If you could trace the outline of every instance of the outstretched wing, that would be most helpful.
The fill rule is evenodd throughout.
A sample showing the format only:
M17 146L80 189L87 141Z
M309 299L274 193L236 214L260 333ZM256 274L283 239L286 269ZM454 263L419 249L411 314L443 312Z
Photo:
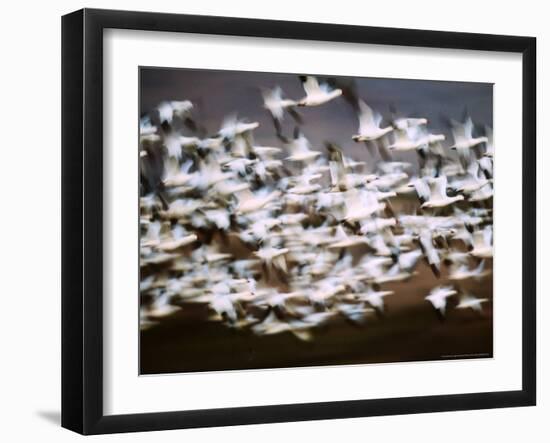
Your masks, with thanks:
M317 94L322 91L321 90L318 82L316 78L312 76L300 76L301 82L302 80L302 85L307 95L313 95Z
M432 180L431 189L432 198L435 200L441 200L447 198L446 188L447 186L447 180L446 176L441 176Z
M358 104L359 108L359 112L358 116L359 122L359 134L366 132L374 126L376 126L375 115L372 109L363 101L359 100Z

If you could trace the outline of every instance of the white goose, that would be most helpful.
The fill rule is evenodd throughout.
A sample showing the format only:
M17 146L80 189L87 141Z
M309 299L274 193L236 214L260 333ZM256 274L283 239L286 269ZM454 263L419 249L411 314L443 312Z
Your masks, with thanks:
M170 252L175 251L196 241L198 237L194 234L186 232L180 225L176 225L170 232L170 235L164 238L161 238L161 240L157 246L157 249L164 252Z
M416 177L411 180L407 186L414 189L419 199L421 204L424 204L425 202L430 200L431 193L429 184L428 183L428 178L426 177L418 178L420 177Z
M453 197L449 197L446 192L447 186L447 176L441 176L441 177L430 179L430 191L431 191L429 200L425 202L421 205L421 208L440 208L448 206L456 202L464 200L464 195L457 195Z
M366 141L373 141L379 139L393 130L394 129L390 126L381 129L380 125L382 121L382 117L379 113L375 113L364 101L360 100L358 102L359 112L358 116L359 124L358 134L352 136L352 139L357 142Z
M422 229L419 234L419 242L422 250L434 274L439 278L440 272L440 255L438 249L435 248L433 244L433 231L426 229Z
M381 312L383 312L385 309L384 297L394 294L394 291L376 291L370 287L365 293L357 294L357 298L370 304L372 307Z
M373 192L353 189L354 190L347 191L345 201L346 210L345 219L350 222L359 221L370 217L377 212L384 210L387 204L379 202L377 197Z
M144 117L140 119L140 127L139 125L140 132L140 136L146 136L154 134L157 132L157 127L153 125L149 117Z
M236 115L233 114L225 118L222 124L222 126L218 132L219 137L223 139L233 140L237 136L253 130L260 126L258 122L248 122L242 121L237 119Z
M484 177L480 177L479 170L479 163L476 161L472 161L468 167L466 176L453 181L451 185L455 190L466 193L471 194L490 183L490 180ZM486 158L486 160L490 160Z
M467 117L465 122L461 123L454 121L452 123L452 131L455 143L449 149L460 151L466 151L470 149L483 143L488 142L488 137L484 136L478 137L473 137L473 130L474 126L471 118Z
M284 113L286 109L296 119L298 114L292 109L299 104L295 100L283 98L283 93L280 86L277 86L270 90L263 90L262 93L264 104L264 108L270 112L279 132L281 128L280 126L284 118Z
M470 252L470 255L480 259L491 258L493 255L493 248L492 243L493 231L492 227L489 225L482 230L475 231L472 236L473 242L473 248Z
M494 193L493 188L490 183L488 183L484 186L483 186L474 192L468 197L468 201L471 202L478 202L487 200L493 197Z
M403 131L409 128L416 127L422 125L427 125L429 121L425 118L414 118L400 117L393 120L392 123L395 129Z
M162 292L162 293L158 290L159 295L155 297L153 303L146 307L144 311L142 311L145 315L145 319L153 319L153 320L162 318L167 317L180 310L181 308L177 306L171 304L171 298L167 292Z
M388 144L388 149L391 151L398 151L403 152L417 150L423 145L428 144L426 140L420 136L420 133L417 127L414 126L409 128L394 131L395 138L393 143Z
M459 309L471 309L481 314L483 310L482 303L490 301L486 298L478 298L470 294L462 295L456 308Z
M269 267L273 265L276 268L285 272L287 272L287 266L285 256L287 254L290 252L288 248L278 248L267 245L254 252L254 255L260 259L264 263Z
M362 325L366 323L368 319L375 311L374 309L366 307L361 303L340 303L338 306L338 312L342 315L348 320L355 324Z
M356 235L348 235L345 231L342 225L338 225L336 229L335 236L335 241L329 244L328 248L331 249L347 248L358 245L367 243L365 237Z
M424 298L428 300L439 313L444 316L447 304L447 298L457 294L457 291L450 286L438 286L430 291L429 295Z
M321 184L317 183L312 183L310 182L319 180L322 176L322 174L316 174L306 173L299 176L295 178L295 184L289 188L288 188L287 192L294 194L310 194L318 191L322 188Z
M311 150L310 144L307 138L301 132L297 132L296 136L293 140L286 144L286 146L290 153L290 155L286 157L286 160L293 161L309 162L313 160L321 155L320 151Z
M182 101L166 101L162 102L158 105L157 110L161 123L166 122L171 124L175 115L176 116L183 119L188 116L193 106L192 102L186 100Z
M331 89L328 85L324 84L319 85L319 84L316 78L312 76L300 76L300 80L302 81L302 85L307 95L296 103L299 106L318 106L326 103L342 95L342 89Z
M468 279L473 278L479 280L490 273L492 271L484 269L485 262L481 261L477 268L470 269L467 264L457 264L452 266L449 274L448 279L454 281L459 281Z

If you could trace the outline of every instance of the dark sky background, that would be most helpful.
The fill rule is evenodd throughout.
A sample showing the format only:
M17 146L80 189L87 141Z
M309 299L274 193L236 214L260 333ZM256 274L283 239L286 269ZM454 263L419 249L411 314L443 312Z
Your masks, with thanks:
M279 84L286 98L299 99L305 95L297 74L163 68L142 67L140 71L140 114L148 112L163 100L191 100L195 105L194 115L207 129L210 135L214 135L220 127L224 117L233 113L246 120L260 122L260 127L254 131L255 144L280 146L269 114L263 107L261 88L271 88ZM412 117L426 117L429 121L428 127L431 132L447 134L446 147L452 144L448 123L449 117L460 121L466 109L477 126L492 126L493 114L493 85L484 83L372 78L354 78L359 96L384 116L384 122L390 118L390 105L394 105L400 115ZM358 121L350 105L341 97L319 107L298 108L304 119L303 131L310 141L314 149L322 149L323 142L330 141L337 143L345 149L349 155L368 160L368 155L363 144L357 144L352 141L351 136L357 133ZM286 113L284 124L284 134L291 135L295 124L292 118ZM399 157L406 160L414 159L414 153ZM340 77L345 82L351 78Z

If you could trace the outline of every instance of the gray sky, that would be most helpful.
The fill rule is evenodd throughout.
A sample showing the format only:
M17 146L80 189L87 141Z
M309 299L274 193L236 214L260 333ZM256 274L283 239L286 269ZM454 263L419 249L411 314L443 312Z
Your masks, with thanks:
M254 131L255 143L265 145L280 145L268 112L263 107L261 88L271 88L279 84L287 98L298 99L305 95L297 74L287 74L252 72L162 68L146 68L140 70L140 113L146 113L163 100L191 100L196 106L195 114L212 135L217 132L224 117L234 112L242 119L260 122L260 127ZM493 84L480 83L371 78L354 78L338 77L344 81L355 81L359 96L384 116L384 121L390 117L389 107L392 103L399 113L411 117L426 117L429 121L428 127L432 132L445 133L448 137L447 144L451 144L450 132L445 119L452 118L460 120L466 108L476 125L492 126L493 112ZM341 97L320 107L298 108L304 119L303 131L315 148L321 148L324 141L331 141L339 144L351 155L362 157L366 155L364 145L353 143L350 137L358 131L358 121L349 104ZM292 117L285 115L284 133L290 136L294 125Z

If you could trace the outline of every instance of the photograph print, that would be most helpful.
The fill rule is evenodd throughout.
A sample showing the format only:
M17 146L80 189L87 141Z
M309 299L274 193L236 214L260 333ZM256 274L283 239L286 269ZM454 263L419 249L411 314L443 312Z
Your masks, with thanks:
M139 334L140 374L150 374L448 360L493 357L493 85L487 83L331 76L312 73L275 73L139 67L139 267Z

